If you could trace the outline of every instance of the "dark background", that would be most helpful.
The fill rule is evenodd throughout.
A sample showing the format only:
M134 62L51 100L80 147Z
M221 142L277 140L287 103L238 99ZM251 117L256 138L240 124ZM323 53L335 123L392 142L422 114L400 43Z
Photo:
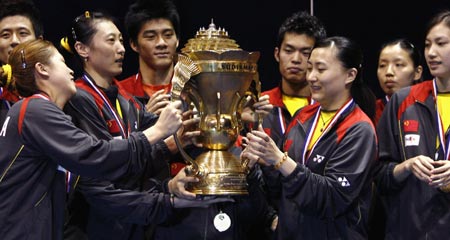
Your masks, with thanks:
M423 49L424 37L424 30L427 22L433 14L444 8L450 8L450 0L315 0L313 4L313 14L320 18L326 27L329 36L336 35L341 35L349 37L357 41L361 46L364 52L365 60L363 75L365 80L374 91L379 98L382 94L376 76L376 69L378 52L382 43L399 37L409 38L418 48ZM310 0L274 0L270 1L252 0L231 0L227 1L201 0L174 0L180 14L181 23L180 50L188 39L194 37L196 31L201 27L207 28L212 18L217 27L225 28L232 39L236 40L242 49L248 51L259 51L261 55L258 65L259 72L263 90L269 89L277 85L280 79L278 67L273 55L278 28L286 17L299 10L311 11ZM65 36L72 20L86 10L101 10L113 15L122 23L128 7L135 0L34 0L41 12L45 30L44 37L58 45L60 38ZM129 47L127 37L122 24L118 27L123 32L125 39L125 45L127 50L123 73L117 79L121 79L138 72L137 56ZM425 79L431 78L425 65Z

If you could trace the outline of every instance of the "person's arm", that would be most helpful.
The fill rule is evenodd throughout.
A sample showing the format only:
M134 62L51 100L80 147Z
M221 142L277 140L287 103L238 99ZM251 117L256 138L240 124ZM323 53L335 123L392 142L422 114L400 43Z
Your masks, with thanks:
M72 117L72 122L74 122L76 126L87 132L87 133L100 139L112 139L113 137L108 130L107 124L101 111L96 104L94 99L91 94L82 89L78 89L77 93L65 106L64 111ZM136 124L137 124L138 129L149 133L147 137L152 141L159 140L151 144L151 161L148 161L147 167L147 171L154 172L160 170L167 169L167 161L171 154L166 144L160 139L153 139L156 138L161 138L155 133L159 130L167 130L166 126L161 128L161 124L154 126L159 122L159 117L151 113L147 113L143 110L139 111L138 108L132 108L132 104L122 99L122 104L131 104L123 109L129 109L129 114L135 114L138 119ZM167 110L162 115L162 120L167 122ZM159 131L161 136L165 131ZM173 105L169 110L173 111ZM141 104L141 110L143 107Z
M99 177L113 180L118 179L126 174L132 174L142 171L150 157L151 150L151 146L148 140L143 133L132 133L129 139L123 140L116 139L108 141L95 138L78 128L71 122L71 118L65 114L52 103L46 100L40 99L32 99L29 103L25 113L25 119L22 127L25 138L24 141L27 146L39 149L43 155L47 156L66 169L77 174L93 177Z
M196 199L196 195L185 190L185 184L189 182L197 182L198 180L194 177L186 176L182 170L174 179L168 179L162 182L152 178L147 180L146 189L144 190L135 188L136 184L143 180L141 176L134 176L123 180L114 184L108 181L104 181L97 179L82 177L76 186L76 190L82 193L89 205L95 206L95 211L103 216L107 216L124 222L142 225L146 225L151 223L158 224L163 223L168 220L172 216L174 208L207 207L212 203L232 201L232 199L226 198L216 198ZM169 181L171 186L169 188Z
M77 187L78 191L82 193L89 205L95 206L95 211L103 216L107 216L124 222L142 225L146 225L151 223L160 224L167 220L172 213L173 209L170 194L163 193L159 182L153 181L154 185L145 191L132 190L127 187L125 183L121 182L120 186L111 183L111 182L81 177Z
M379 142L379 155L374 167L374 183L378 190L382 194L387 194L392 191L394 192L402 186L403 179L409 175L409 171L405 171L405 165L401 168L397 168L396 178L394 175L394 170L401 161L402 157L400 151L401 147L398 142L399 136L397 113L397 100L395 96L393 96L386 106L378 122L377 129L377 134Z
M323 173L319 174L313 173L307 166L298 163L277 148L273 147L273 142L263 131L258 131L248 135L250 141L247 148L244 152L248 151L247 156L254 160L267 165L271 165L283 175L282 184L284 195L293 202L306 213L321 216L325 218L331 218L344 212L354 201L358 197L363 187L368 185L370 178L370 170L376 156L376 136L373 128L371 124L367 122L360 122L347 129L342 138L336 146L324 146L319 142L315 149L320 147L324 148L331 147L337 148L327 156L326 165ZM346 185L342 185L344 176ZM358 151L363 148L365 151Z
M421 155L415 156L405 160L406 156L402 146L399 140L403 138L400 132L403 126L400 126L398 115L400 103L404 102L402 97L407 95L409 89L403 89L400 93L394 94L386 105L377 126L377 133L379 141L379 158L374 168L374 181L378 191L382 194L396 193L404 184L406 179L411 176L415 177L427 183L431 181L431 172L433 168L433 160L426 156Z

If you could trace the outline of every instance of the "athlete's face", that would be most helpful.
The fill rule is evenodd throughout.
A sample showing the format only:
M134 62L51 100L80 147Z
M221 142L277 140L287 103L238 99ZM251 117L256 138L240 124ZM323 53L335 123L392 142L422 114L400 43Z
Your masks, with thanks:
M19 44L28 40L32 40L36 39L35 33L31 21L27 17L20 15L6 17L0 20L0 63L3 64L7 63L10 54L13 48Z
M305 84L306 78L307 61L315 42L314 39L304 34L286 33L283 41L280 48L275 48L274 54L275 58L279 64L279 70L283 80L288 82L292 84Z
M380 86L386 95L390 96L399 89L413 84L413 81L419 79L421 76L421 69L417 69L414 67L414 63L410 56L408 52L399 45L401 44L389 45L381 50L378 63L377 74Z
M144 23L141 28L137 37L137 43L130 42L132 49L138 53L141 61L151 68L157 70L163 70L172 67L174 56L179 43L176 33L173 26L169 20L161 18L157 19L153 19Z
M337 51L335 47L331 47L319 48L315 48L312 52L308 62L307 80L310 84L311 96L313 99L319 102L325 110L335 110L341 107L348 99L350 95L350 83L355 79L356 73L356 69L347 69L343 67L341 62L337 59L336 55Z
M105 77L110 78L114 77L122 73L122 65L124 58L125 48L124 48L122 35L114 23L108 20L99 20L95 25L96 31L88 47L88 52L87 61L85 61L85 66L87 66L98 74Z
M450 28L444 23L440 23L432 28L429 32L426 37L425 45L425 49L424 53L427 64L431 74L437 78L447 82L450 81Z

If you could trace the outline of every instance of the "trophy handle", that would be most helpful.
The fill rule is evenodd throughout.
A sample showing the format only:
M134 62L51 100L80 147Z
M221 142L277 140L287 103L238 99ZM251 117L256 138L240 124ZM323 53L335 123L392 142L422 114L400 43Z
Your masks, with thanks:
M259 101L259 100L261 93L261 83L259 79L259 74L257 71L254 76L253 81L254 84L252 84L250 90L253 94L255 97L254 101ZM257 119L255 122L259 123L255 126L253 126L255 130L256 129L257 129L259 124L260 126L262 123L263 118L262 118L261 114L257 114Z
M174 134L174 136L175 142L179 151L181 155L185 160L188 164L188 165L185 169L186 174L189 175L193 175L199 177L205 177L207 174L207 169L205 169L199 166L195 160L185 151L179 139L177 134ZM194 88L186 87L182 90L187 94L187 98L193 103L195 107L199 112L203 112L204 110L204 105L199 95ZM185 102L181 96L178 99ZM187 104L183 104L183 106L189 105L189 103Z
M259 99L261 92L261 83L259 79L259 75L258 72L256 72L252 81L252 83L248 91L246 91L244 95L239 102L239 105L243 104L243 99L247 98L248 97L252 98L255 102L259 101ZM247 174L251 171L250 170L248 166L249 160L248 158L244 158L241 162L241 165L243 169L245 169L246 174ZM252 129L257 129L258 125L262 124L262 120L263 120L262 116L258 113L256 117L257 118L255 122L259 123L257 124L252 126ZM243 126L242 120L240 118L239 121L239 126Z
M182 156L189 164L190 165L186 166L185 171L187 175L193 175L199 177L205 177L207 174L207 172L194 161L184 150L182 145L179 139L177 134L175 132L174 136L175 142L178 148L180 153Z
M179 100L183 101L182 97L182 93L186 83L188 83L192 76L194 76L200 73L200 69L194 61L193 61L187 56L183 54L177 54L177 62L174 67L174 75L171 80L172 84L171 94L172 98L172 101ZM201 177L205 175L206 173L184 150L182 145L179 139L177 133L173 134L173 135L178 149L183 158L190 164L184 169L188 175L193 175Z

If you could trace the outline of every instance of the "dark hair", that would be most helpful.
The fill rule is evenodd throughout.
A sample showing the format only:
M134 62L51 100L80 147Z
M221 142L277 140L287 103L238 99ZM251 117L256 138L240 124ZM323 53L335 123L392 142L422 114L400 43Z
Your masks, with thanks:
M428 35L429 31L435 26L441 23L442 21L449 29L450 27L450 10L442 10L433 17L428 23L426 29L426 35Z
M12 72L13 84L15 88L18 92L20 96L27 97L39 92L38 86L37 86L34 75L35 65L38 61L44 64L48 64L50 59L57 50L51 42L45 40L39 39L24 42L16 46L12 51L8 59L8 61L11 66Z
M363 82L362 75L363 54L361 49L358 44L350 39L345 37L339 36L334 36L317 41L314 48L327 48L333 46L336 48L336 58L341 62L343 67L347 69L353 68L357 69L357 74L354 81L352 82L351 91L352 96L355 101L368 116L373 121L375 116L375 112L376 96L367 85Z
M277 47L281 47L283 41L286 33L304 34L310 37L314 38L315 41L322 39L326 37L326 31L324 26L320 20L316 17L311 15L304 11L296 12L286 19L280 27L279 30L276 45L277 43Z
M36 38L42 36L44 32L42 23L39 11L31 0L2 0L0 4L0 20L1 20L7 17L14 16L18 15L27 17L30 21L32 25Z
M379 51L379 55L381 54L382 50L389 46L394 46L398 44L399 44L400 48L404 50L408 53L408 55L412 61L415 69L416 68L423 65L421 64L422 58L421 51L411 43L411 42L404 38L399 38L401 39L397 39L384 43L381 47ZM422 76L419 80L414 80L413 84L415 84L423 81Z
M91 42L97 30L95 27L96 23L100 20L104 20L114 22L116 25L116 20L111 16L105 13L101 12L94 12L86 11L85 13L80 15L73 20L70 31L67 35L68 45L70 46L71 50L75 55L79 56L77 52L73 48L76 42L78 41L86 45L90 45ZM68 50L70 49L65 49Z
M68 61L68 65L74 70L75 76L79 76L81 74L83 67L83 58L75 51L74 46L77 41L78 41L86 45L90 45L94 35L97 32L96 25L99 21L110 21L117 25L116 19L106 13L100 12L95 12L85 11L85 13L78 16L74 19L68 32L65 38L62 39L60 47L66 51L62 51L64 58ZM77 59L75 60L69 57L75 55ZM64 45L62 44L65 40L66 42Z
M137 39L139 32L144 24L148 21L155 19L166 19L170 21L175 31L177 39L181 38L180 37L180 24L179 15L175 5L172 1L168 0L137 0L134 4L130 5L125 17L125 27L127 31L129 37L133 42L137 42Z

